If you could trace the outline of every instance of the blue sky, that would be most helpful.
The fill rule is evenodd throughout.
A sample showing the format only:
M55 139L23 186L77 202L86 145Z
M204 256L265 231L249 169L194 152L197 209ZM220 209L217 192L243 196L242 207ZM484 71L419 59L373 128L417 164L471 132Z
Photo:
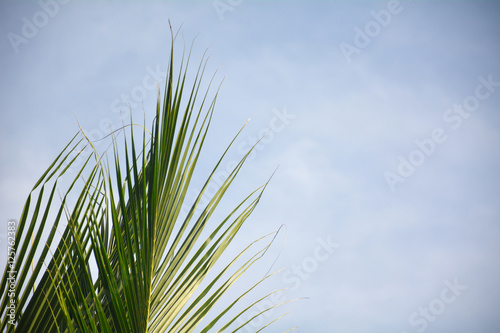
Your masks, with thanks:
M117 128L121 123L118 110L127 103L137 104L132 113L142 119L142 104L150 121L156 99L151 78L162 77L167 65L170 43L168 18L189 44L196 37L192 60L196 65L207 47L210 55L207 76L217 69L216 84L225 77L218 99L212 129L200 170L201 180L238 129L251 118L224 166L241 157L241 152L263 134L269 132L242 173L234 193L243 193L265 182L274 169L279 166L262 201L239 238L243 245L285 223L288 230L286 242L274 268L285 268L267 287L291 286L282 298L310 297L283 307L291 313L268 330L276 333L300 324L299 332L482 332L499 332L500 280L500 162L498 155L500 144L500 3L493 1L353 1L191 1L109 2L45 1L2 2L0 6L0 150L0 226L18 217L30 188L71 136L78 130L75 113L84 129L97 138L105 133L107 123ZM284 239L283 233L273 252L254 277L260 277L277 256ZM0 238L2 251L6 251L5 238Z

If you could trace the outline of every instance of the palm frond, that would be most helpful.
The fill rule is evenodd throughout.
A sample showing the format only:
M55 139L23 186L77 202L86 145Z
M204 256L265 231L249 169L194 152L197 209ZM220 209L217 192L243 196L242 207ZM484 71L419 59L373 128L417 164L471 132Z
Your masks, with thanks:
M72 139L37 182L28 197L19 221L15 241L18 250L14 270L6 266L0 286L2 313L0 331L15 332L192 332L226 331L239 318L247 314L256 301L228 318L229 312L270 275L258 281L217 314L212 312L230 287L266 252L272 241L268 235L251 244L214 272L216 266L261 198L267 183L251 192L220 221L214 221L213 214L238 174L251 151L245 154L207 204L202 204L203 195L235 139L231 142L214 167L185 217L181 215L181 208L188 203L186 198L208 133L218 93L209 102L208 95L213 76L205 94L199 93L207 61L202 58L192 86L188 88L187 77L189 61L181 63L178 74L174 76L174 36L163 98L158 88L156 113L151 130L133 123L112 136L113 154L101 156L83 131ZM7 306L12 299L7 292L10 288L9 271L16 271L15 315L17 326L11 325ZM84 145L93 151L73 177L67 171L74 167ZM62 176L72 178L59 203L55 197ZM137 127L142 129L140 140L136 140ZM123 133L123 141L116 135Z

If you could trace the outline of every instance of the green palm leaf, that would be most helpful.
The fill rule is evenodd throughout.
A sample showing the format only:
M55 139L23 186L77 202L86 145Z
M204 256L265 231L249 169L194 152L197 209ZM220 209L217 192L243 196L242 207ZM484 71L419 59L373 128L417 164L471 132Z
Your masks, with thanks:
M161 332L228 331L239 317L244 317L256 302L251 303L227 318L231 310L266 277L244 292L219 313L214 313L214 307L231 286L264 254L272 242L270 234L251 244L220 269L214 268L260 200L267 183L252 192L220 221L213 221L212 215L242 167L250 151L239 162L208 203L202 206L201 199L211 179L217 171L233 141L220 158L185 217L181 216L181 207L187 204L186 197L211 121L217 95L209 102L208 90L201 96L200 89L206 62L202 59L192 86L187 88L187 64L181 63L178 74L174 75L174 37L163 98L159 91L155 118L150 132L145 127L133 124L122 129L123 141L113 134L113 154L100 156L82 131L83 137L75 136L63 150L38 181L29 195L18 223L15 241L18 256L14 265L6 267L0 284L1 304L1 332ZM56 197L61 177L70 177L68 170L74 167L84 144L93 151L75 174L58 202ZM14 301L16 326L12 325L10 311L6 307ZM15 298L8 296L12 286L10 276L15 271ZM139 143L135 134L138 127L143 128Z

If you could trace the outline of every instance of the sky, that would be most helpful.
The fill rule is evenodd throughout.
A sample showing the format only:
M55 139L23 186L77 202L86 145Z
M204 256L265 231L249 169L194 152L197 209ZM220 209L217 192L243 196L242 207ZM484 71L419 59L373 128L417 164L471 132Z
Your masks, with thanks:
M121 126L120 110L131 108L134 116L152 119L156 94L153 81L164 82L170 47L169 22L180 32L176 45L178 55L194 41L191 62L195 69L205 51L211 56L205 72L208 78L216 71L214 87L223 80L198 177L201 182L238 130L250 119L221 168L229 169L253 143L265 135L243 169L228 203L264 183L277 168L260 204L238 238L241 245L284 226L265 261L247 278L258 279L269 269L284 269L265 286L270 289L290 287L269 302L303 298L275 310L292 312L269 327L268 332L282 332L299 325L296 331L353 333L474 332L492 333L500 331L500 257L500 114L500 2L494 1L263 1L234 0L200 1L81 1L43 0L39 1L2 1L0 5L0 204L0 250L7 252L6 234L8 219L18 219L28 192L70 138L78 131L77 117L83 129L97 139L108 133L106 128ZM7 256L0 256L3 267Z

